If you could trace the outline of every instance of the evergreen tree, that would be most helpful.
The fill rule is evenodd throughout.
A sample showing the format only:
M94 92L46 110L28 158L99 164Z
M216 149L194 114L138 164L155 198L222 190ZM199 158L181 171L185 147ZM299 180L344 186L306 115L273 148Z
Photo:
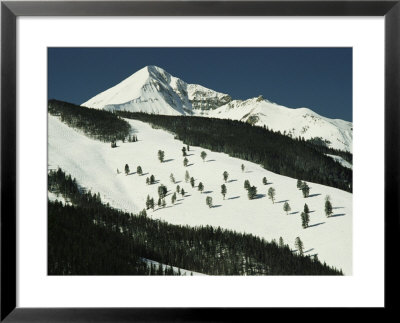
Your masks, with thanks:
M120 172L118 168L117 169L117 174L120 174Z
M177 185L176 190L177 193L180 193L180 187L181 186Z
M186 149L184 146L182 149L183 157L186 157L187 156Z
M262 181L264 185L267 185L268 182L266 177L263 177Z
M225 196L227 192L227 189L225 184L222 184L221 187L221 194L223 195L223 199L225 199Z
M201 152L201 157L203 160L204 163L206 156L207 158L207 153L204 151Z
M173 204L174 204L176 200L176 194L175 191L171 198L172 205Z
M167 187L165 185L161 184L158 188L158 193L160 198L163 199L164 199L167 193Z
M328 200L326 200L325 203L325 211L326 217L330 217L331 216L333 212L333 208L331 202Z
M270 198L274 205L274 201L276 193L275 189L272 187L270 187L268 191L268 194L269 200Z
M147 210L150 209L151 200L149 195L147 195L146 204L146 208Z
M284 247L284 241L282 237L280 237L279 240L279 247L282 248Z
M326 195L325 197L325 201L330 201L331 199L330 195Z
M302 226L304 229L308 227L309 222L310 218L309 220L309 214L304 212L301 213Z
M290 206L288 202L285 202L283 208L287 215L288 213L288 212L292 211L291 210Z
M164 197L162 200L162 204L161 204L164 209L166 205L166 203Z
M173 174L171 173L170 175L170 179L172 183L175 183L175 179Z
M306 184L308 183L303 182L302 188L301 188L303 195L304 198L307 198L309 195L310 189L308 185Z
M191 176L190 183L192 187L192 189L195 185L195 181L193 177L192 178Z
M250 180L245 180L244 183L244 187L247 191L251 186L251 185L249 181Z
M309 208L307 204L305 204L304 207L304 213L309 214L310 212Z
M140 177L143 173L141 166L137 166L137 172L139 176L140 174Z
M184 189L182 187L181 192L182 197L184 197L185 193Z
M128 164L126 164L125 167L125 173L127 176L130 172L130 169Z
M241 168L242 172L244 172L245 168L244 164L241 164Z
M189 173L187 170L185 173L185 182L187 183L189 181L190 177Z
M299 237L298 236L295 240L295 246L297 249L300 255L303 256L303 253L304 247L303 243Z
M299 178L297 181L297 188L300 189L302 188L303 183Z
M188 144L187 147L187 151L190 151L190 148Z
M188 164L188 159L185 157L183 161L183 164L186 168Z
M159 198L158 201L157 205L158 203L158 207L161 207L161 198Z
M154 199L155 198L151 198L150 201L150 208L154 211L155 204Z
M150 178L150 184L155 184L156 180L155 182L155 178L154 175L151 175Z
M158 158L161 163L164 161L165 154L164 151L160 150L158 152Z
M204 187L203 183L201 181L198 186L199 191L202 193L203 193Z
M150 184L150 180L148 176L146 179L146 184L149 185Z
M257 194L257 188L255 186L251 186L248 190L248 197L250 200L255 198Z
M226 183L229 176L228 172L226 171L224 171L223 174L223 178L225 182Z
M208 208L212 208L212 197L211 196L207 196L206 199L206 204L210 207Z

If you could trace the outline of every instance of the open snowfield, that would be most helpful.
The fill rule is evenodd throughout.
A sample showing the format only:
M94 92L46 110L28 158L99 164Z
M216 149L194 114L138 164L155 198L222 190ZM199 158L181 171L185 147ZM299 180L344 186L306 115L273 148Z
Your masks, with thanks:
M140 141L132 143L118 143L118 147L113 149L109 143L103 143L89 138L66 125L53 116L48 115L48 164L51 169L59 167L76 178L80 185L94 192L100 192L103 202L108 202L114 207L136 213L144 208L147 194L158 200L157 188L162 183L168 187L167 206L163 209L148 210L148 216L161 219L174 224L187 224L191 226L206 225L219 226L241 232L251 233L269 240L282 238L293 250L295 238L300 237L304 244L305 254L318 254L318 258L329 265L341 268L346 275L352 275L352 194L341 190L309 182L311 196L305 199L296 187L296 179L275 174L264 169L259 165L197 147L191 147L188 153L189 167L183 167L182 142L174 139L174 135L163 130L154 129L148 124L134 120L128 120ZM250 201L242 184L247 179L257 187L259 198ZM306 202L310 209L310 228L302 229L300 215ZM324 197L330 195L334 213L332 217L326 218L324 212ZM171 196L177 185L183 187L186 193L185 197L178 195L176 205L171 205ZM222 173L226 170L229 174L226 199L220 193L223 182ZM274 205L267 197L267 189L272 186L276 189L276 200ZM186 169L195 180L194 188L183 179ZM146 185L146 178L153 174L159 183L152 185ZM165 153L165 163L160 163L156 154L161 148ZM287 200L291 207L291 211L288 216L283 210L283 202ZM206 204L206 196L212 196L214 207L210 209ZM204 192L200 193L196 187L200 180L204 185ZM140 176L135 172L138 165L142 167L144 175ZM125 164L129 165L131 172L127 177L124 173ZM202 161L200 154L204 150L207 154L206 162ZM173 184L168 177L173 173L177 183ZM262 185L264 175L268 180L268 185ZM241 164L245 164L245 171L241 172ZM117 168L122 172L118 175Z

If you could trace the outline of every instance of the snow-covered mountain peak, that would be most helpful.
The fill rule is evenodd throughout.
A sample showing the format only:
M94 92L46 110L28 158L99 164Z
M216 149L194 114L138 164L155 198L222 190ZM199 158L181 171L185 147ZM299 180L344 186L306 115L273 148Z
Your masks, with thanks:
M307 108L300 108L294 109L283 106L268 100L261 95L245 100L232 100L230 95L218 92L198 84L188 84L184 81L170 74L161 67L150 65L143 68L109 89L93 97L81 105L93 108L111 110L124 110L134 112L142 112L167 115L195 115L226 119L238 120L259 126L265 126L271 129L295 138L301 137L307 140L313 140L333 148L352 151L352 123L343 120L326 118Z

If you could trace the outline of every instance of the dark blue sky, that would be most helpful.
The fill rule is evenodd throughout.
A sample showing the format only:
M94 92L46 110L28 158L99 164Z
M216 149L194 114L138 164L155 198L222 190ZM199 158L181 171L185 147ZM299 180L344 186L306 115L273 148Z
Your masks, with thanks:
M352 121L352 48L347 48L48 48L48 97L80 104L97 94L116 84L146 65L155 65L161 67L171 74L189 83L196 83L215 90L229 94L235 99L246 99L260 95L274 102L292 108L307 107L324 116Z

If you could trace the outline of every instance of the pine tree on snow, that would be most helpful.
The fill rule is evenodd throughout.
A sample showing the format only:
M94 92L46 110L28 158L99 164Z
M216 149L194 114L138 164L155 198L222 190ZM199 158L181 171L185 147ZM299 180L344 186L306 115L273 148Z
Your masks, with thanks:
M187 183L189 181L190 177L189 173L187 170L185 173L185 182Z
M204 190L204 186L201 181L198 185L198 189L202 194L202 191Z
M283 208L287 215L288 213L288 212L292 211L291 210L290 206L288 202L285 202Z
M223 195L223 199L225 199L225 196L227 192L227 189L225 184L222 184L221 187L221 194Z
M272 187L270 187L268 191L268 194L269 200L270 198L274 205L274 201L276 193L275 189Z
M299 237L298 236L295 240L295 246L297 249L300 255L303 256L303 253L304 247L303 243Z
M326 200L325 203L325 213L327 217L330 217L331 216L333 212L333 208L331 202L328 200Z
M206 156L207 158L207 153L204 151L201 152L201 157L204 163Z
M226 171L224 171L223 174L223 178L225 182L226 183L229 176L228 172Z

